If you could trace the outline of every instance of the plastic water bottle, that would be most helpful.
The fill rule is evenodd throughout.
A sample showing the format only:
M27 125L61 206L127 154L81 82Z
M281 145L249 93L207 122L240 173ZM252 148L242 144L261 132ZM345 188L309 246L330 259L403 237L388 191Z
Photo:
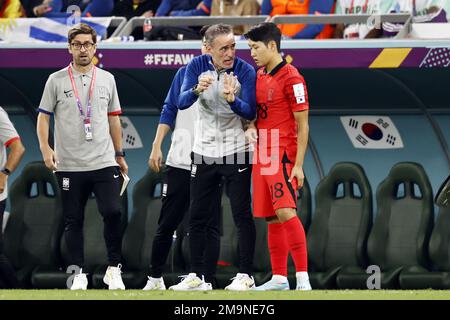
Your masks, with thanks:
M147 41L151 40L151 37L152 23L150 18L146 18L144 21L143 27L143 31L144 39Z

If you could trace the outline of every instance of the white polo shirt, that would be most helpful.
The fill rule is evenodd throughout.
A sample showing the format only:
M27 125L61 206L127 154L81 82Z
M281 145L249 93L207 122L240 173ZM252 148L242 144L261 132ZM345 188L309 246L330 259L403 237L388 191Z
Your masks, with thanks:
M4 109L0 107L0 140L2 144L0 148L0 154L1 168L3 168L7 161L7 154L6 149L10 144L16 140L20 139L19 135L11 122L8 115ZM0 201L6 200L7 196L7 184L4 190L0 195Z
M190 108L183 110L178 110L174 129L171 140L171 145L167 156L166 165L190 171L192 162L191 157L191 152L193 147L196 127L198 120L198 104L196 101Z
M94 68L96 68L96 78L92 100L91 122L93 137L91 141L86 141L83 119L80 115L67 67L50 75L46 84L38 111L54 116L55 124L54 132L55 142L55 150L58 160L57 171L90 171L118 165L115 159L115 152L109 130L108 115L119 115L121 111L115 80L112 74L99 68L94 67L86 74L79 73L72 67L74 79L81 102L84 114L86 114L90 87Z

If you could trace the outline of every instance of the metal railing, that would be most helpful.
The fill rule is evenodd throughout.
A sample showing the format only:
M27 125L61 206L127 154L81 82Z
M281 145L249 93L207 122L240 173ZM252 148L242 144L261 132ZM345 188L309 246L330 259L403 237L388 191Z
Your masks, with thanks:
M351 14L345 15L339 14L303 15L277 15L272 17L269 21L279 24L343 24L370 23L379 22L406 23L411 16L410 14L402 14L395 13L391 14L372 15L364 14Z
M412 17L410 14L400 13L394 13L390 14L373 15L363 14L340 15L332 14L310 15L277 15L272 17L269 21L279 24L367 24L381 29L383 23L387 22L392 23L399 23L403 24L402 28L394 38L399 39L406 38L411 30Z
M257 16L217 16L175 17L156 17L150 18L151 20L152 26L197 26L210 25L220 23L224 23L232 25L254 25L268 20L269 16L263 15ZM137 28L142 28L144 23L145 18L141 17L134 17L128 21L128 22L117 36L128 36Z
M400 23L404 24L403 28L395 38L404 38L409 33L411 21L411 15L403 13L394 13L392 14L371 15L365 14L355 14L341 15L332 14L310 15L278 15L271 17L266 15L252 16L224 16L168 17L156 17L150 18L153 26L198 26L209 25L219 23L224 23L232 25L254 25L262 22L269 21L279 24L343 24L366 23L374 25L378 24L380 25L385 22L396 23ZM128 36L137 28L142 28L144 23L145 18L141 17L134 17L126 23L120 32L115 32L113 36Z
M116 28L110 37L114 37L119 35L122 30L126 25L127 23L127 19L124 17L119 17L113 16L110 24L109 27L114 27Z

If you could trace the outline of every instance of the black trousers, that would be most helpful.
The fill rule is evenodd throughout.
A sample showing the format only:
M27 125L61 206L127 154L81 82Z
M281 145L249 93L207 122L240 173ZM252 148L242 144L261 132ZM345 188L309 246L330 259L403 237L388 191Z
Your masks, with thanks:
M188 212L190 200L190 171L173 167L167 166L163 174L164 184L163 189L162 206L158 223L158 228L152 244L151 267L151 277L162 277L163 269L171 247L173 234ZM206 243L204 255L205 271L205 281L214 283L214 277L216 272L217 264L220 252L220 233L219 226L220 222L221 190L219 189L216 194L212 195L215 201L211 201L210 219L206 226L207 230Z
M93 171L79 172L57 172L56 174L62 193L62 199L64 222L65 227L64 234L68 249L70 258L69 264L84 267L83 225L85 208L90 193L94 193L100 214L102 215L104 223L104 237L107 249L109 265L116 266L121 260L121 246L122 242L121 227L120 190L122 179L120 173L119 167L109 167Z
M191 173L191 195L190 218L190 238L191 270L198 274L205 274L204 264L202 259L206 247L207 237L207 229L206 227L211 216L211 202L215 200L214 196L218 191L222 179L225 178L226 188L230 202L234 221L236 225L238 234L239 256L239 272L250 274L252 273L252 268L256 234L255 226L251 210L251 196L250 192L251 184L251 164L249 158L249 154L238 154L232 155L226 158L216 159L207 159L197 154L193 154L193 163Z
M15 271L12 265L9 260L5 255L3 249L3 235L2 231L4 211L6 206L6 200L2 200L4 201L0 201L0 289L4 289L19 288L19 282L16 276Z

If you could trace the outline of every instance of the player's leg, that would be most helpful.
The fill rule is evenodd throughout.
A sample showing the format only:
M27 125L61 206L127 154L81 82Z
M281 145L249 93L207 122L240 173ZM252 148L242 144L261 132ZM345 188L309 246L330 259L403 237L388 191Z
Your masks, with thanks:
M293 259L296 268L297 286L297 290L311 290L307 270L307 247L305 231L301 222L297 215L296 208L296 192L297 188L296 181L289 182L289 179L293 164L283 161L281 170L278 175L274 175L270 184L273 191L272 196L273 206L276 214L284 230L285 236L289 250Z
M226 177L227 191L230 201L234 221L237 228L239 249L239 271L231 285L228 286L224 289L233 290L248 290L254 288L254 281L251 275L253 271L253 261L255 246L256 234L256 230L251 208L251 175L252 167L249 160L248 153L245 157L246 161L240 165L237 158L234 164L224 164L221 168L221 174Z
M83 172L57 172L58 183L61 189L64 224L65 227L64 234L69 254L69 265L76 265L82 269L84 266L83 230L84 214L84 209L89 195L92 189L86 182L85 176Z
M163 184L162 205L158 222L158 227L152 243L152 248L150 272L150 276L143 290L165 290L165 285L162 276L163 268L165 264L172 244L174 231L177 229L189 207L190 171L173 167L167 166L163 174Z
M222 193L224 188L222 180L221 186L217 190L217 194L214 196L215 200L211 202L211 217L207 227L207 235L205 251L204 255L205 271L205 281L211 284L213 288L217 288L216 280L215 276L217 268L217 262L219 258L220 254L220 236L221 214L221 203Z
M108 285L109 289L113 290L117 289L124 290L125 286L122 280L121 273L121 262L122 256L121 252L122 242L122 223L121 218L120 195L121 181L119 167L109 167L92 172L90 176L91 181L93 185L93 190L99 211L103 218L104 226L104 235L108 256L108 267L103 279L104 283Z
M296 214L296 210L292 208L278 208L276 211L278 217L284 230L289 250L294 261L296 272L297 283L296 290L311 290L307 269L307 247L305 231L300 220Z
M79 274L75 275L71 290L86 290L88 284L86 274L83 273L84 261L83 231L84 211L87 200L92 190L92 186L90 185L85 172L55 172L61 192L64 223L64 235L69 255L68 265L77 265L80 269Z
M254 163L253 168L252 182L253 192L253 212L255 217L265 218L268 225L268 246L272 270L272 278L267 282L257 287L256 290L266 291L267 290L289 290L289 284L287 278L287 264L289 251L283 227L281 223L278 219L273 208L272 201L272 197L266 175L262 175L264 165Z
M189 242L191 266L191 272L178 284L170 287L169 289L182 291L191 290L208 290L212 289L204 280L204 256L206 244L207 225L211 218L211 214L210 210L212 201L216 200L214 196L220 186L220 178L217 174L218 164L197 163L192 165L191 178L189 220Z
M9 260L5 255L3 251L3 239L2 232L3 220L4 212L6 204L6 199L0 202L0 289L14 289L19 288L19 282L16 276L15 271L12 265Z

